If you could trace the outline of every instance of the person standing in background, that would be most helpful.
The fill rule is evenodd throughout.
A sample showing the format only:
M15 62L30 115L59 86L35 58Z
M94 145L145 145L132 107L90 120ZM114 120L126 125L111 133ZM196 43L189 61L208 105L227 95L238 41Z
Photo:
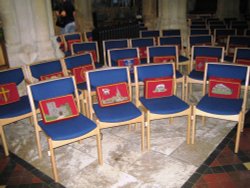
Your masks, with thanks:
M58 3L57 7L55 8L56 12L57 19L56 24L57 26L61 27L61 34L71 33L76 31L75 16L75 8L71 0L62 0L62 1Z

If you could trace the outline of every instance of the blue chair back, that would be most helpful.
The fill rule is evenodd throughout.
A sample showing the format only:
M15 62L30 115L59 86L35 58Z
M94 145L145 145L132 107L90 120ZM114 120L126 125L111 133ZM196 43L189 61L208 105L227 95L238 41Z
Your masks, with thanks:
M104 40L103 43L103 56L106 66L108 61L107 56L107 51L111 49L122 48L127 48L129 47L129 43L127 39L117 39L113 40Z
M46 75L55 73L59 72L63 72L62 66L60 60L54 60L50 61L39 63L29 65L29 69L32 77L37 78L35 79L40 79L40 77Z
M71 34L67 34L63 35L63 36L65 40L65 41L74 40L82 40L82 37L80 33L69 33Z
M250 29L245 29L244 34L246 36L250 36Z
M199 25L191 25L190 28L193 29L207 29L207 25L205 24L201 24Z
M140 33L140 37L143 37L141 38L146 37L159 37L160 35L160 31L158 30L141 30Z
M247 66L239 66L232 64L219 64L207 63L207 67L206 71L207 79L208 79L212 76L224 78L228 78L239 79L243 81L245 81L247 74L248 69Z
M162 30L162 36L181 36L181 30L179 29L164 29L166 30Z
M94 65L92 58L92 55L88 53L89 54L82 54L78 55L65 58L64 59L65 64L67 69L70 70L76 67L87 65L91 65L95 66Z
M37 83L33 85L30 85L30 88L32 93L33 99L35 102L35 103L41 100L58 97L58 96L62 96L72 94L74 95L76 91L75 88L74 82L72 77L63 77L65 78L61 78L54 80L45 81Z
M131 41L131 47L141 47L154 46L155 44L154 38L152 37L145 38L147 37L143 38L132 38Z
M139 82L143 82L145 79L150 78L168 77L173 77L174 75L174 65L171 63L164 63L160 64L151 64L139 66L135 66L136 71L137 73L137 77Z
M155 46L153 47L148 47L148 56L147 63L149 63L153 62L153 58L157 56L174 56L176 59L177 61L178 57L177 46Z
M116 49L108 50L108 54L109 66L117 66L117 62L119 59L134 58L139 58L139 56L138 49L136 48L127 48L125 49Z
M160 37L159 40L159 45L178 45L181 49L182 43L182 41L181 36L171 36L169 37Z
M210 29L191 29L190 31L190 35L210 35Z
M91 42L86 42L76 43L72 44L72 54L77 54L93 51L95 51L95 54L97 56L92 58L97 60L95 61L98 62L99 62L99 52L97 42L93 42L95 41Z
M5 70L0 71L0 84L2 84L13 83L13 82L17 84L15 85L19 85L23 80L24 82L24 75L23 70L20 66L19 68L16 68Z
M130 83L128 71L128 68L124 67L114 67L110 68L104 69L99 69L92 71L86 72L87 79L89 84L92 89L96 88L96 87L109 84L113 84L121 82L125 82Z
M235 36L230 35L229 38L229 46L233 45L235 46L250 47L250 38L249 36L245 36L233 35Z
M198 36L190 36L189 39L189 44L191 48L193 45L211 45L213 44L213 40L212 35L200 35Z
M193 47L192 51L193 49L192 57L193 61L197 56L200 57L198 56L213 57L217 57L219 61L223 61L224 55L223 57L224 52L223 47L206 46L193 46Z
M250 60L250 48L237 48L236 55L235 53L236 59L239 59Z

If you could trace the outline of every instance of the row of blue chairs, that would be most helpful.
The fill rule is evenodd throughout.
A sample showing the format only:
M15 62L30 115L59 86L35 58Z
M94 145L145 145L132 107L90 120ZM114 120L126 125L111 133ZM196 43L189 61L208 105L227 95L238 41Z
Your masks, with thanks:
M241 65L220 63L206 63L205 66L203 82L203 96L199 102L194 106L190 105L176 95L176 84L175 63L158 63L156 64L134 65L135 102L133 102L131 77L131 73L129 67L112 67L90 70L85 72L87 89L89 118L82 114L80 110L80 97L75 77L68 76L41 81L27 85L27 91L28 95L22 96L18 101L0 106L1 116L1 135L6 155L8 155L8 150L3 127L16 121L26 118L31 117L35 128L35 136L37 143L38 151L40 158L42 155L42 149L40 143L40 131L44 132L47 138L49 147L52 169L55 181L59 181L55 158L54 149L73 142L79 141L87 137L96 136L97 142L98 158L99 164L103 163L102 156L101 137L100 132L102 129L133 124L141 124L141 150L144 151L145 143L144 133L146 128L146 137L147 149L150 149L150 125L152 120L187 116L187 122L186 126L187 136L187 143L194 144L196 127L195 118L198 116L222 119L238 122L235 149L236 154L239 149L240 134L243 130L244 115L246 110L247 93L249 81L249 67ZM47 124L41 119L39 114L45 112L40 108L44 101L71 95L76 105L77 113L74 117L63 119ZM227 98L211 96L207 93L209 80L215 77L226 79L236 79L240 81L242 93L239 97L233 98ZM3 84L18 83L25 79L22 68L14 68L8 70L0 71L0 77L1 91L4 91ZM158 92L158 95L167 90L171 91L166 94L150 98L146 97L148 80L152 82L158 81L153 90ZM93 96L93 92L98 97L97 101ZM164 82L160 82L163 78ZM61 114L59 112L58 119Z

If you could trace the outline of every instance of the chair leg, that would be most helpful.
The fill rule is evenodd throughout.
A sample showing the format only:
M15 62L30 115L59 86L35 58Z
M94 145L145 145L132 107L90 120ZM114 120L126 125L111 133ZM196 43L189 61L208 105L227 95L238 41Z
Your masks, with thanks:
M39 158L42 158L41 144L40 141L40 134L38 128L35 127L36 140L38 152Z
M143 152L145 148L145 132L144 121L142 121L141 124L141 151Z
M234 152L237 153L238 153L240 140L241 129L242 125L241 124L242 114L240 114L237 127L236 139L235 143L235 147Z
M149 151L151 147L150 140L150 121L148 117L147 122L147 137L146 135L147 139L146 137L147 141L147 148Z
M53 146L52 141L49 137L48 139L48 142L50 154L51 166L52 164L52 170L55 182L58 182L59 181L57 169L56 164L54 153L54 149Z
M174 118L172 117L170 117L169 120L169 124L173 124L173 122Z
M97 146L98 160L98 162L101 166L103 163L102 150L101 141L101 137L99 129L98 132L96 136Z
M187 141L186 139L187 144L190 144L190 140L191 128L191 112L190 112L187 117L187 123L188 121L187 130L187 136L186 134Z
M9 153L7 144L5 135L3 127L4 126L0 126L0 137L1 135L3 145L5 156L9 156Z
M185 81L183 81L182 84L182 92L181 99L184 100L185 100Z
M194 144L195 139L196 125L196 116L194 110L195 112L195 108L193 111L192 124L192 133L191 140L192 138L191 143L192 144Z
M187 103L188 101L188 85L189 85L186 81L185 92L185 99L184 99Z
M205 126L206 121L206 117L204 116L202 116L202 126Z

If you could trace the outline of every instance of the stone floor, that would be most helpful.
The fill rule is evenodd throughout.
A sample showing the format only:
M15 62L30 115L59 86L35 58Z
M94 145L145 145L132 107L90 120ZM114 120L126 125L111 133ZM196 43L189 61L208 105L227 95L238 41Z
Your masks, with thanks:
M157 187L189 187L196 186L196 181L202 181L197 187L207 187L203 180L200 180L201 176L200 169L213 153L228 134L235 127L235 123L222 120L207 119L206 126L201 126L201 119L198 118L197 122L196 141L194 145L186 145L186 130L187 122L185 117L175 118L171 125L168 119L158 120L152 122L151 140L151 151L140 152L140 126L129 131L127 126L106 129L102 131L103 135L102 145L104 165L100 167L97 162L97 151L95 138L90 138L86 139L81 143L75 143L56 149L55 153L59 175L60 184L55 184L51 178L52 174L49 158L47 154L47 144L44 134L42 137L43 158L39 160L35 143L34 130L27 119L5 127L5 129L10 151L13 153L10 158L1 156L1 163L0 168L1 172L0 185L8 185L7 187L21 187L19 182L17 185L12 182L22 181L15 176L14 180L7 175L9 171L31 173L28 184L22 184L23 186L27 185L41 187L72 187L76 188L89 187L112 188L121 187L141 187L146 188ZM198 100L199 96L194 96L190 99L194 101ZM26 166L25 170L19 170L22 165ZM21 166L17 161L23 161ZM6 170L6 163L8 167Z

